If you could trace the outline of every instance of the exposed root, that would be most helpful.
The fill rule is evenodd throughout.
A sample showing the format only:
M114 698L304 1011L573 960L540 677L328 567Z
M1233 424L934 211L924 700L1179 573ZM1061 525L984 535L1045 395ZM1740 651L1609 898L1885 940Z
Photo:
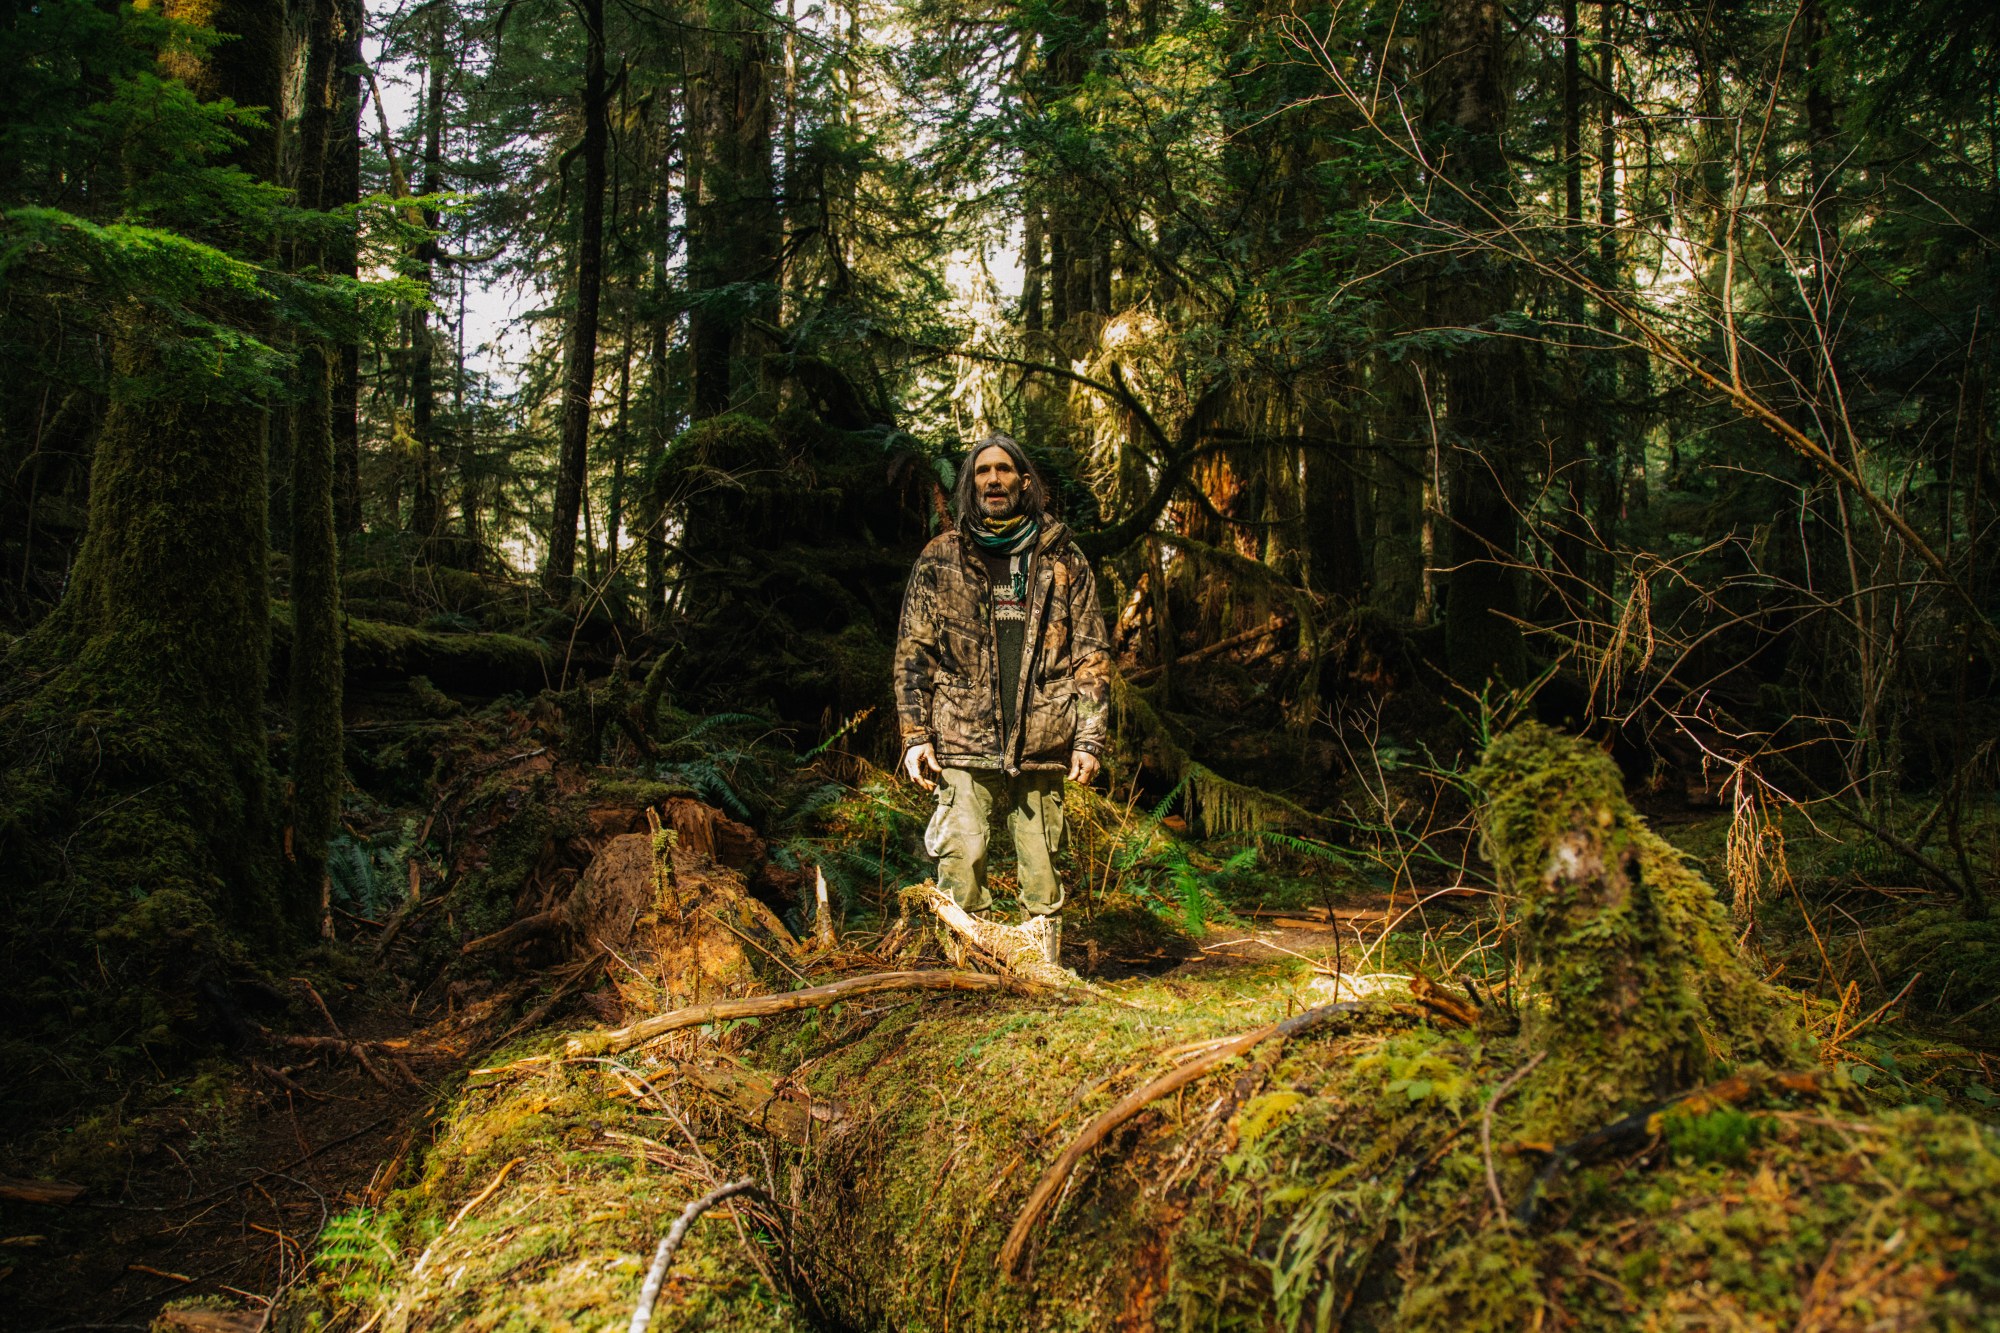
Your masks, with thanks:
M927 882L903 890L904 903L919 905L935 916L956 938L972 946L1006 972L1032 984L1060 988L1078 985L1078 979L1070 971L1048 960L1040 935L1027 928L978 920L956 904L949 895L932 883Z
M376 1061L384 1061L408 1087L421 1087L421 1081L406 1062L406 1056L417 1052L405 1042L356 1041L341 1037L324 1037L275 1033L266 1029L263 1034L267 1040L289 1048L335 1054L352 1060L385 1089L394 1090L399 1086L385 1074Z
M702 1004L650 1017L620 1029L572 1038L565 1049L569 1057L619 1053L668 1033L694 1026L746 1017L758 1017L824 1007L849 998L898 990L988 991L1008 988L1008 980L983 973L946 970L882 972L838 981L798 991Z

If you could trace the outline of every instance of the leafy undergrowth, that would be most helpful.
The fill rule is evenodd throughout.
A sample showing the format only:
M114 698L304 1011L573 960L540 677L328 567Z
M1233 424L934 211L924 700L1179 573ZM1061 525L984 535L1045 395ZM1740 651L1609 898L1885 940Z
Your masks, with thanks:
M1169 847L1155 821L1106 818L1091 915L1072 927L1067 962L1088 965L1152 935L1167 970L1104 981L1089 994L871 998L799 1015L687 1030L617 1058L572 1059L546 1034L473 1076L448 1101L420 1175L375 1210L342 1218L285 1326L349 1330L611 1328L625 1325L653 1246L685 1203L723 1180L753 1176L764 1194L705 1216L676 1257L655 1327L947 1329L1732 1327L2000 1327L2000 1142L1984 1120L1982 1057L1860 1006L1773 987L1741 959L1726 909L1697 874L1635 817L1601 755L1531 731L1488 756L1486 834L1504 898L1455 930L1482 959L1519 955L1523 965L1487 972L1475 1021L1451 1027L1413 1005L1401 979L1465 954L1435 932L1382 934L1333 981L1324 950L1227 959L1172 936L1204 919L1172 895L1176 874L1200 876L1226 922L1230 857ZM1030 1234L1018 1275L1001 1272L1002 1244L1038 1177L1091 1119L1210 1043L1359 991L1377 994L1307 1034L1267 1041L1137 1113L1083 1159ZM878 866L911 812L864 783L825 806L827 828L874 829ZM851 953L808 963L813 981L866 963Z

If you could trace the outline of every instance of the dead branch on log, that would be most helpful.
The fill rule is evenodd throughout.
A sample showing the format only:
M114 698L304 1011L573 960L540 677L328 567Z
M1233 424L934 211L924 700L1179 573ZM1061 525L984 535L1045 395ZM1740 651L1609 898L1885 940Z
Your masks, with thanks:
M1291 621L1283 617L1274 617L1251 629L1182 654L1175 658L1170 665L1176 668L1199 662L1254 643L1263 638L1276 635L1290 626ZM1123 675L1127 683L1136 684L1165 672L1169 664L1164 663L1136 669Z
M668 1033L695 1026L747 1017L760 1017L828 1006L848 998L901 990L984 991L1011 988L1008 979L981 973L945 970L882 972L795 991L698 1005L647 1018L620 1029L572 1038L565 1049L570 1057L618 1053Z
M688 1204L660 1242L651 1266L643 1284L637 1305L628 1328L628 1333L643 1333L647 1330L674 1253L694 1221L721 1202L740 1194L760 1191L754 1178L748 1177L717 1187Z
M1348 1001L1319 1007L1232 1038L1205 1054L1189 1060L1133 1092L1093 1120L1043 1173L1016 1219L1000 1251L998 1267L1005 1278L1018 1276L1021 1257L1029 1236L1080 1160L1112 1133L1154 1101L1176 1091L1271 1038L1286 1039L1338 1018L1369 1014L1422 1018L1432 1016L1433 1010L1410 1005L1377 1005L1359 1001Z
M1733 1107L1774 1092L1797 1096L1814 1096L1824 1091L1822 1070L1789 1072L1755 1071L1733 1075L1716 1083L1683 1093L1554 1147L1514 1212L1515 1221L1532 1226L1539 1218L1541 1198L1547 1185L1566 1170L1637 1151L1661 1134L1665 1118L1677 1115L1695 1115L1726 1106Z
M927 882L902 891L905 903L914 902L929 910L953 934L996 962L1005 972L1033 984L1055 988L1079 985L1076 976L1047 958L1040 940L1018 927L975 919L934 883Z

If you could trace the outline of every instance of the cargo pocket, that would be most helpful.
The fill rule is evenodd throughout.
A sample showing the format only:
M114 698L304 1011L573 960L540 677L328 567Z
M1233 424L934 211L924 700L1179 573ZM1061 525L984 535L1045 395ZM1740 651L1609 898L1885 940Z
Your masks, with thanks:
M943 781L941 775L938 787L938 804L927 825L924 837L925 851L930 858L937 859L942 856L948 833L948 827L951 809L955 800L955 789Z

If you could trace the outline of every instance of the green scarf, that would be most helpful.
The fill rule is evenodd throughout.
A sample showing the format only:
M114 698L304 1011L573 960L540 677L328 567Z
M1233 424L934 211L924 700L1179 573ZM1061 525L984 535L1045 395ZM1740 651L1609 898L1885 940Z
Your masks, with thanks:
M995 554L1019 555L1026 552L1039 531L1039 525L1022 512L1006 519L982 518L969 527L969 535L982 549Z

